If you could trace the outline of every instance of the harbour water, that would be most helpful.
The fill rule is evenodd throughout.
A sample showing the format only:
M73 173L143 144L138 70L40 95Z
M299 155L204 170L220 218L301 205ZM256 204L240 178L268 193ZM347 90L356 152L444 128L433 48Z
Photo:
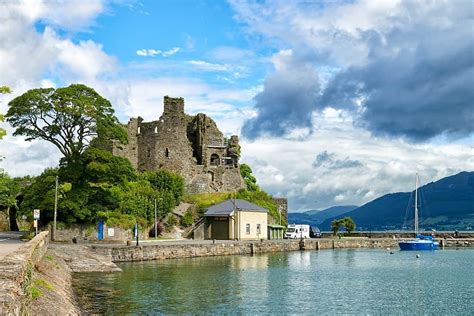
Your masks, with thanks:
M121 264L122 273L98 274L75 274L73 282L74 290L85 313L128 314L328 314L346 314L471 315L474 308L474 249L453 249L419 253L420 257L416 258L417 253L396 251L392 255L388 250L376 249L342 249L332 250L292 252L245 256L211 257L155 261Z

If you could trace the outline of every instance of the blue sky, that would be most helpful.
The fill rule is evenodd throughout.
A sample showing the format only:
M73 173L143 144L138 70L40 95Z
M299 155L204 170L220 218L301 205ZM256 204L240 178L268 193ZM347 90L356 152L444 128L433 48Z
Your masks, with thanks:
M419 172L423 183L474 168L473 140L474 100L474 47L472 2L463 0L454 2L398 1L272 1L232 0L226 1L38 0L0 1L0 85L10 85L15 93L0 97L0 111L5 112L9 100L34 87L62 86L77 82L88 84L111 101L120 120L125 123L130 117L141 116L148 120L157 119L161 115L163 95L184 96L188 114L203 112L213 117L225 135L238 134L242 145L242 162L250 164L261 186L273 195L288 197L291 211L323 208L334 205L362 204L385 193L412 190L415 172ZM42 141L26 142L23 138L11 136L12 129L3 123L9 134L1 143L2 167L14 176L39 174L46 166L56 166L60 157L56 149Z

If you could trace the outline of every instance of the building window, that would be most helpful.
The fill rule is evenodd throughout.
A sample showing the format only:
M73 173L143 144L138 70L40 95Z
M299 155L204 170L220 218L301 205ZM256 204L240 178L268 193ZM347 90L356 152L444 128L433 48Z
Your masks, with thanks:
M215 166L219 165L219 160L220 160L218 155L216 154L212 154L210 158L210 165L215 165Z
M154 131L155 135L157 132L157 126L155 126Z
M259 224L258 223L256 227L257 233L258 234L262 233L261 232L261 225Z
M250 234L250 224L246 224L246 234Z
M151 155L151 150L149 147L147 150L147 157L150 157Z
M169 158L169 150L167 147L165 150L165 157L168 158Z
M137 130L137 134L140 134L140 127L138 127Z

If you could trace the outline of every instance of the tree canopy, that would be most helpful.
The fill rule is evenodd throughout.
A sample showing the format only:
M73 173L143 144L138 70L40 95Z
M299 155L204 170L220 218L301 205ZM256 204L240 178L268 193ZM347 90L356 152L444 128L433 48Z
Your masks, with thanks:
M4 94L11 93L11 89L9 87L5 86L0 86L0 94ZM5 129L1 128L0 129L0 139L2 139L6 134L6 133ZM4 115L2 114L0 114L0 122L3 122L4 120Z
M109 139L117 139L122 142L126 142L127 137L125 132L114 115L114 111L109 101L101 96L93 89L81 84L73 84L69 86L57 89L49 88L32 89L10 101L8 111L6 115L7 120L15 129L13 136L19 135L26 136L26 140L43 139L53 144L57 147L68 162L77 160L88 146L91 140L99 135L103 136Z
M24 198L20 206L20 213L30 216L32 209L37 208L42 210L41 223L46 224L53 219L55 181L55 177L59 176L60 187L58 205L58 220L67 224L78 223L90 224L100 219L128 228L137 222L145 227L154 221L154 207L156 199L158 218L164 218L180 201L184 191L184 180L179 176L165 170L154 172L139 173L134 170L128 159L114 156L109 152L92 146L86 149L79 160L74 163L64 164L56 169L46 169L43 174L35 178L30 186L23 190Z
M255 176L253 176L251 167L249 165L245 164L241 164L240 167L240 171L242 178L243 178L246 185L246 189L249 191L255 192L260 190L260 189L257 183Z
M336 235L341 227L342 226L345 228L348 233L350 233L355 230L356 226L356 225L352 218L350 217L345 217L341 219L336 219L331 222L331 228L333 232L334 235Z

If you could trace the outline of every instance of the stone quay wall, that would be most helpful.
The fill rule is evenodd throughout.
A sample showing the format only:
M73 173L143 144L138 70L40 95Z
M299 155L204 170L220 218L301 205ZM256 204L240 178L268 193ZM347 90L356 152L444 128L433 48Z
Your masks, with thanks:
M111 245L93 245L91 248L100 254L108 256L115 262L125 262L155 260L172 259L196 257L214 256L237 255L247 255L265 253L288 251L329 249L348 248L390 248L398 246L398 241L393 239L384 238L370 239L306 239L302 241L298 240L268 240L249 242L225 241L218 241L188 242L168 244L154 244L135 246Z
M0 315L20 315L22 312L22 308L25 296L25 291L29 284L34 267L42 258L47 249L49 240L48 236L49 232L45 231L40 233L31 240L23 245L15 252L7 256L0 261Z

